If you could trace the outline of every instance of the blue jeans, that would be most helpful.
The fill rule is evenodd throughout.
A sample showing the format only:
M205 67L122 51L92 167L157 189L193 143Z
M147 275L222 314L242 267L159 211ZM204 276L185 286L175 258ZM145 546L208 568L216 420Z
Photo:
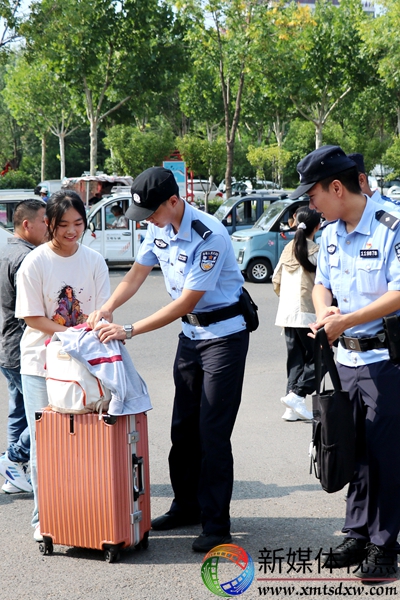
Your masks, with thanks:
M8 446L7 450L9 459L14 462L28 462L30 457L30 439L29 430L25 413L24 401L23 397L21 377L19 369L5 368L0 366L0 369L7 381L9 398L9 405L7 429L7 442Z
M38 505L37 470L36 442L35 433L35 412L42 409L48 405L48 398L47 394L46 381L44 377L31 375L21 375L25 408L26 416L30 433L31 441L30 463L31 467L31 478L34 496L34 508L32 522L33 527L39 522Z

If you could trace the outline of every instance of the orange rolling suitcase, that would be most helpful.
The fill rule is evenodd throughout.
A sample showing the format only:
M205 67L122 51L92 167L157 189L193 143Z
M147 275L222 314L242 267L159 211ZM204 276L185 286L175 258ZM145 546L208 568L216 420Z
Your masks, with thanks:
M37 462L40 529L44 540L39 547L43 554L52 554L54 544L104 550L105 561L112 562L118 558L120 549L136 546L147 547L150 525L150 494L147 421L146 413L116 417L104 414L66 414L46 410L36 413Z

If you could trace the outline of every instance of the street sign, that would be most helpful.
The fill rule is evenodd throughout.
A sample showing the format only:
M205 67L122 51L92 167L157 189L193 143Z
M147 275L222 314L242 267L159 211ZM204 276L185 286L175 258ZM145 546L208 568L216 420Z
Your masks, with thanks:
M178 184L180 197L186 198L187 194L187 186L186 165L184 161L163 161L163 167L172 171Z

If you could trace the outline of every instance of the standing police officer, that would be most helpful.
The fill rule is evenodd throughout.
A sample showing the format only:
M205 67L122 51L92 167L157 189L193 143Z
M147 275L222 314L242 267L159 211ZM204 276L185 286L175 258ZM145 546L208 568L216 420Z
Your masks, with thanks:
M315 333L323 325L331 344L339 337L337 361L343 389L348 391L354 407L357 452L355 473L348 489L345 524L343 528L346 537L327 561L329 568L359 565L354 573L358 578L390 579L397 571L396 542L400 527L400 404L398 391L400 387L400 366L390 360L382 335L382 317L400 311L400 236L399 215L389 214L374 202L367 201L360 188L357 168L340 147L324 146L309 154L297 165L301 184L290 197L296 198L307 192L310 198L310 206L323 214L328 221L334 221L325 228L322 235L313 298L317 319L312 328ZM338 306L332 306L332 295L337 298Z
M134 265L104 306L88 318L92 327L103 317L111 321L113 311L134 295L156 264L161 266L167 290L173 300L170 304L148 317L129 325L98 324L100 341L106 342L112 339L124 340L164 326L179 318L183 320L174 367L175 394L171 432L172 446L169 457L170 474L174 497L169 511L151 522L154 530L165 530L202 522L203 532L193 543L192 550L205 553L218 544L231 543L229 509L233 484L233 461L230 439L240 403L249 336L239 302L243 281L226 228L212 216L199 212L179 197L179 190L172 171L155 166L139 174L132 186L133 202L126 215L130 220L148 220L148 228Z

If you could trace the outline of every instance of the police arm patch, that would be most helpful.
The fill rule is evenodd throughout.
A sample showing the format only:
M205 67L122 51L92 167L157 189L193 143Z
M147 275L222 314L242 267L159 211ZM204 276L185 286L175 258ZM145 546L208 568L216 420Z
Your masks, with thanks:
M399 261L400 263L400 243L397 243L394 247L397 258Z
M200 262L200 268L204 271L206 272L212 270L215 265L217 261L219 256L219 252L217 251L209 250L211 251L204 251L201 253Z

